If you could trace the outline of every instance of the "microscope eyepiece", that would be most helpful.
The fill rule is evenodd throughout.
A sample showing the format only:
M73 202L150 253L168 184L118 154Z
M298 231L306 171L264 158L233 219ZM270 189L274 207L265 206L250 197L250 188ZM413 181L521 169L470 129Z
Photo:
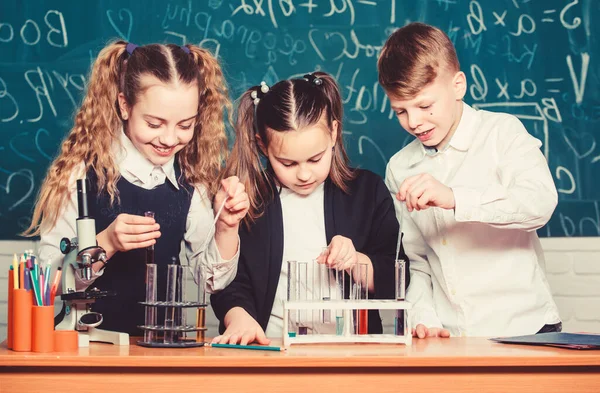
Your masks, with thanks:
M88 203L88 198L87 194L88 190L88 183L87 179L77 179L77 192L78 210L79 218L86 218L90 215Z

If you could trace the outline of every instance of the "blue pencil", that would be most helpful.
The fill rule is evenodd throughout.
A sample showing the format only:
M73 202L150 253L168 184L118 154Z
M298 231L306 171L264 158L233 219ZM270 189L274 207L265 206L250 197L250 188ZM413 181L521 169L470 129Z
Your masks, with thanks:
M266 346L250 345L228 344L210 344L211 347L220 348L225 348L244 349L251 350L274 351L283 351L286 349L284 348L277 347L271 346Z

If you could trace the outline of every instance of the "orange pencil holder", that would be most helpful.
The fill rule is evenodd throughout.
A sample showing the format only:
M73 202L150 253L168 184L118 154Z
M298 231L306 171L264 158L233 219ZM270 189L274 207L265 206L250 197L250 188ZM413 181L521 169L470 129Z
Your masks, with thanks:
M13 303L12 310L12 336L13 342L12 349L16 351L29 352L32 348L32 319L33 297L33 291L22 289L13 289L12 302Z
M13 299L14 281L13 270L9 270L8 283L8 306L7 329L7 348L12 350L13 346Z
M54 306L32 306L32 313L31 338L31 347L33 352L40 352L45 353L54 351Z
M54 330L54 352L78 352L78 332L74 330Z

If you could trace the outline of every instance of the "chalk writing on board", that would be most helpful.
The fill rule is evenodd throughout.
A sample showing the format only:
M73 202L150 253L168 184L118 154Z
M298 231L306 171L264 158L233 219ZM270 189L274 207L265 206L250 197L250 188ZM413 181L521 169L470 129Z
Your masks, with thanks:
M44 41L51 46L60 48L68 46L68 37L64 18L62 13L56 10L48 10L44 16L44 22L45 26L40 27L40 23L31 19L26 19L20 28L9 23L0 23L0 43L9 43L15 39L19 39L25 46L34 46L39 44ZM18 37L15 31L18 30Z
M465 100L476 108L512 113L520 119L529 133L540 140L559 194L559 205L550 223L541 233L547 236L600 236L599 202L600 189L594 181L600 164L600 93L597 85L599 49L595 38L600 11L592 0L440 0L418 1L373 0L178 0L137 2L126 0L105 5L71 7L66 0L23 0L23 6L13 10L0 5L0 51L4 56L0 66L0 133L0 216L20 225L28 216L45 172L67 131L73 126L73 115L81 102L90 66L105 42L117 38L142 44L150 42L191 43L209 49L220 59L233 98L264 79L269 85L283 78L300 77L308 71L323 70L334 75L341 89L344 106L344 134L352 163L383 174L381 169L392 155L413 139L402 130L377 77L376 62L388 34L409 21L422 21L439 26L448 34L457 51L469 85ZM13 235L0 227L0 238Z
M122 8L117 11L110 9L106 11L106 14L109 22L119 37L126 41L130 41L131 33L133 26L133 16L130 10L126 8Z

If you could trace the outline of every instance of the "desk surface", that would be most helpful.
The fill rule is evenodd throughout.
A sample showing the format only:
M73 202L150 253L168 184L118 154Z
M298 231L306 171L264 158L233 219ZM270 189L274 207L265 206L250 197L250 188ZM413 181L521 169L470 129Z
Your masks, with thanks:
M288 392L303 393L315 391L348 393L416 391L420 393L563 393L600 393L600 351L580 351L546 347L506 345L479 338L437 339L414 340L412 346L381 344L327 345L293 345L286 352L274 352L216 348L171 349L145 348L136 345L122 346L94 343L75 354L52 354L20 353L7 350L4 343L0 348L0 389L1 393L22 392L80 391L84 385L86 393L105 392L195 392L240 393Z
M434 338L423 340L414 339L412 346L380 344L361 344L293 345L286 351L280 352L202 347L182 349L158 348L146 348L135 345L133 338L130 346L117 346L92 342L89 348L80 348L78 353L52 353L46 354L14 352L6 349L6 342L0 346L0 367L10 366L21 367L53 367L57 366L80 367L178 367L248 368L269 367L279 368L300 367L327 367L338 368L369 367L373 368L418 367L507 367L600 366L600 351L590 350L572 350L548 347L499 344L484 338L453 338L449 339ZM272 345L279 345L275 340Z

